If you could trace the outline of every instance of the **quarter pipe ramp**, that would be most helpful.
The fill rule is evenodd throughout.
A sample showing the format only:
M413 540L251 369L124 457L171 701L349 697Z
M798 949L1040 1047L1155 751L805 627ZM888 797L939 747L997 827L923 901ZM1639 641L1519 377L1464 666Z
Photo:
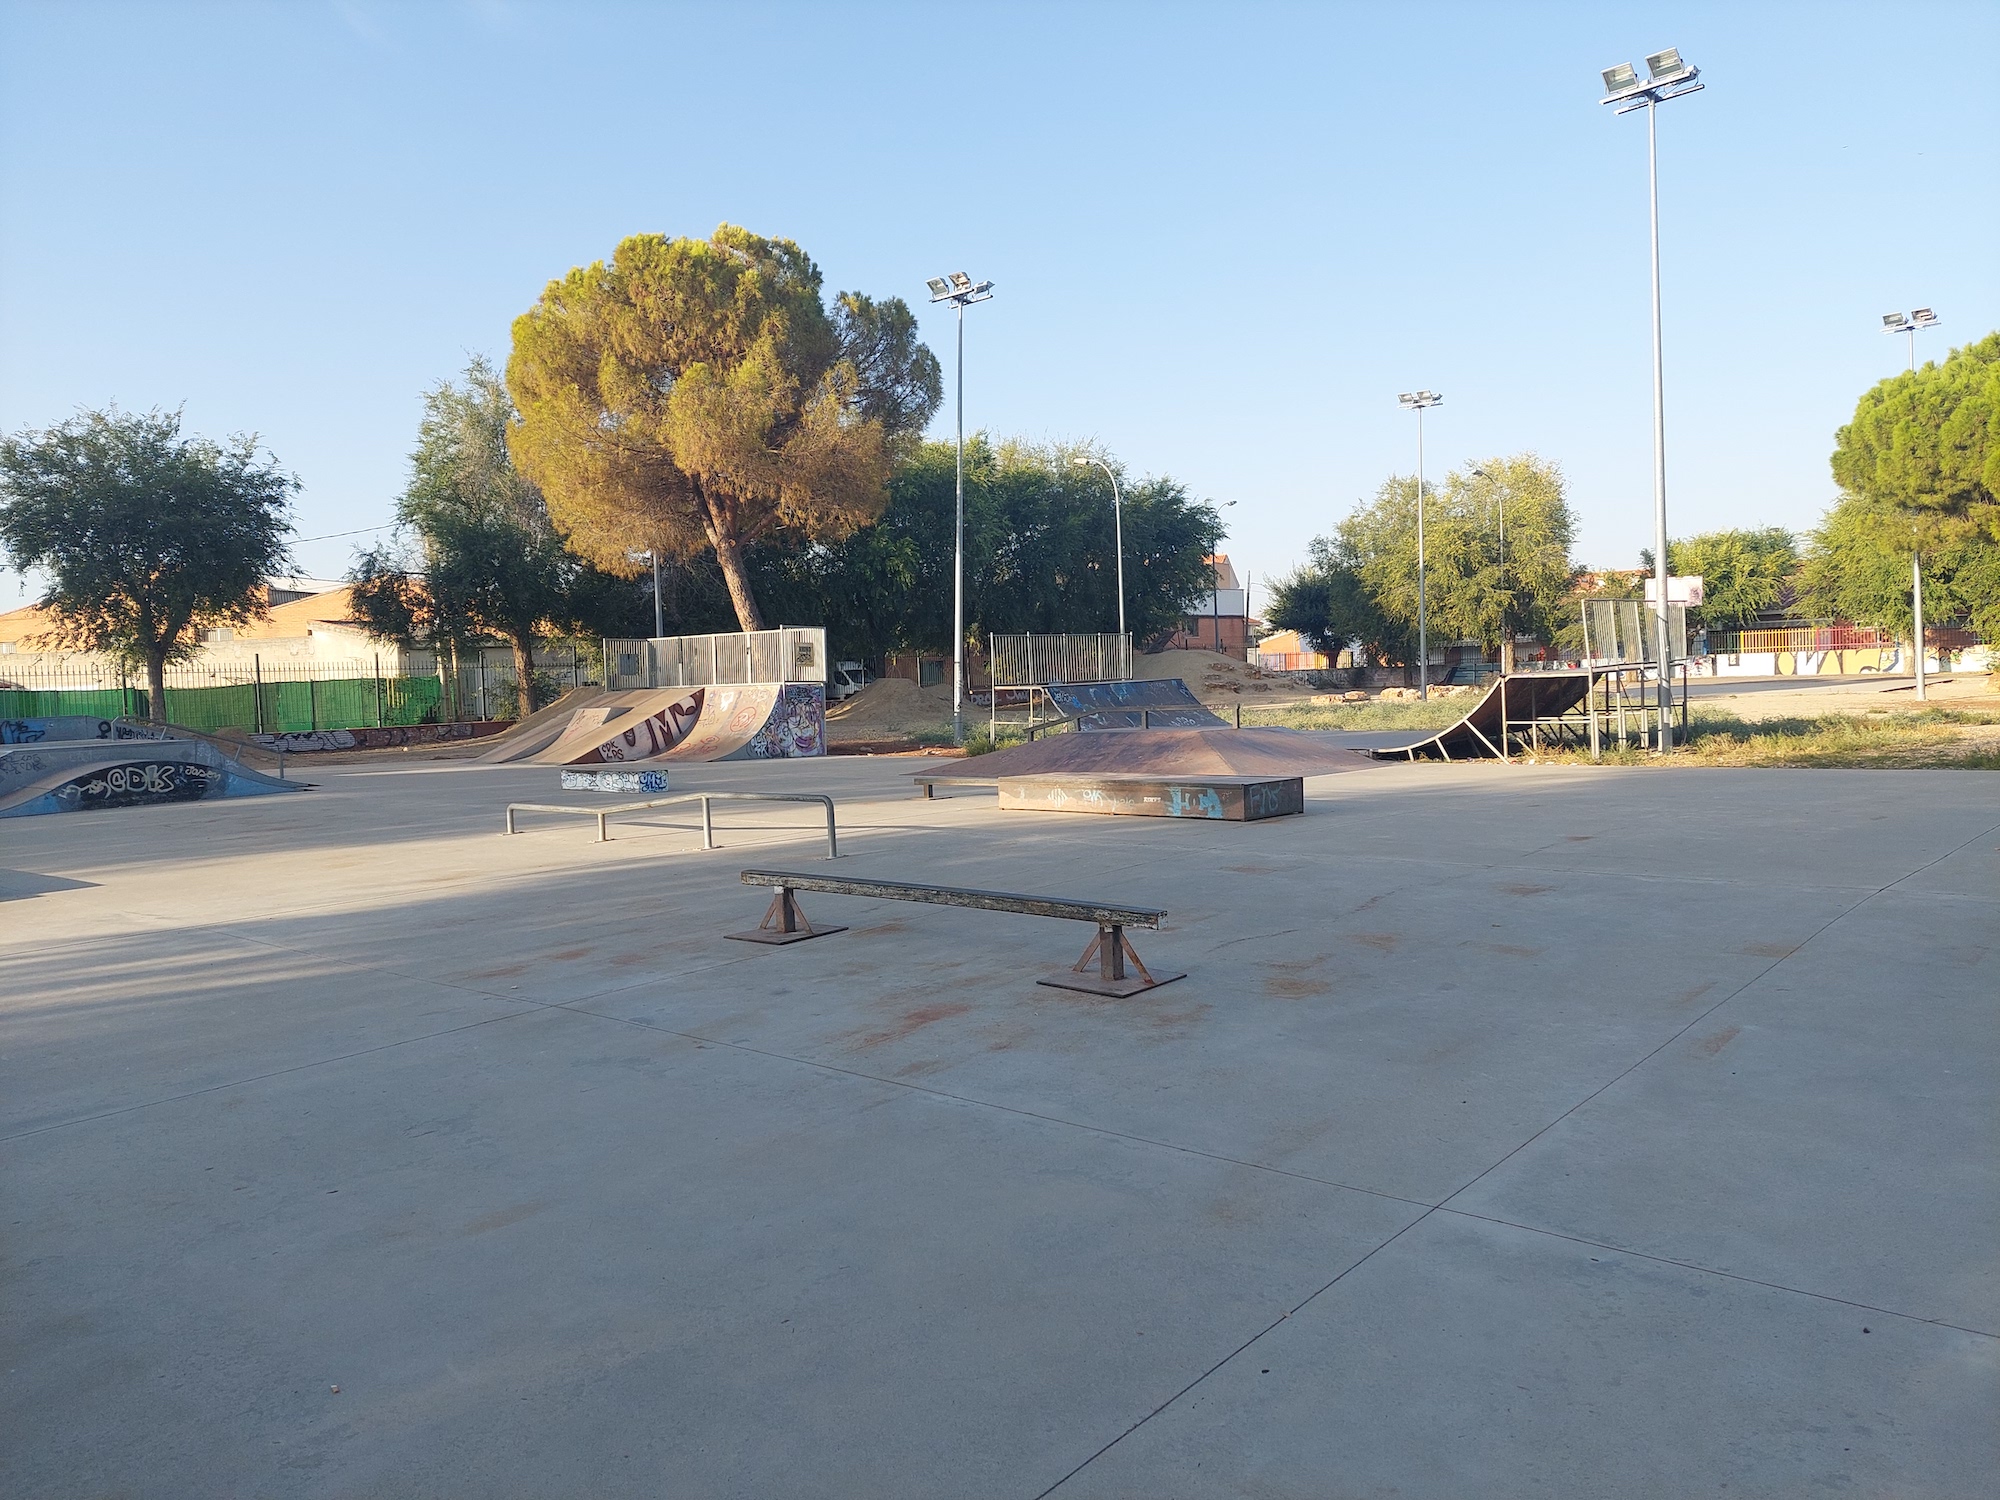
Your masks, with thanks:
M547 765L591 765L673 761L709 761L817 756L825 753L824 686L792 683L684 687L613 694L622 701L580 710L553 741L534 751L522 746L509 759Z
M1500 677L1460 721L1426 738L1401 746L1375 749L1371 752L1377 759L1435 759L1444 760L1505 759L1516 750L1572 739L1579 724L1587 734L1587 721L1577 712L1586 708L1592 689L1605 671L1586 669L1515 673ZM1577 715L1576 725L1567 722L1570 715Z

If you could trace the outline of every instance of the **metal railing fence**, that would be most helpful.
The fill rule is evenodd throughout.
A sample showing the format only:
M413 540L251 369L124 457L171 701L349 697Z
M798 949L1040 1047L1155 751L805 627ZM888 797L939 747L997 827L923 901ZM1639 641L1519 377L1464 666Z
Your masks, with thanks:
M1029 687L1053 683L1127 681L1133 677L1133 640L1131 634L1030 634L990 636L989 641L990 678L995 687Z
M603 641L605 687L612 691L662 687L697 686L757 683L824 683L827 675L824 627L783 627L771 630L655 638L608 638Z

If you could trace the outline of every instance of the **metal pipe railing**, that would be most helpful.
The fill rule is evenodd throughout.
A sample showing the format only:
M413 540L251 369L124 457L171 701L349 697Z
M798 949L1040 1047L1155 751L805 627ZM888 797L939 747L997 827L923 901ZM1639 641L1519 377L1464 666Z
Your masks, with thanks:
M729 792L695 792L638 802L623 803L600 808L559 804L509 804L506 809L506 835L517 834L516 817L517 812L542 812L596 817L598 824L598 842L609 842L608 820L612 815L670 806L699 800L702 805L703 849L715 850L711 801L808 802L821 804L825 807L828 859L838 859L836 816L833 800L827 795Z

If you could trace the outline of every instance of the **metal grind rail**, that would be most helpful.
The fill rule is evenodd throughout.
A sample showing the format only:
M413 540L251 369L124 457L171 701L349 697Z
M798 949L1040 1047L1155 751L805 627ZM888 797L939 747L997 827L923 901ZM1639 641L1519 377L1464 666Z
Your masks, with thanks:
M820 794L717 792L685 793L656 799L597 807L557 804L509 804L506 809L506 834L511 835L520 831L516 824L516 813L529 812L587 816L598 819L598 842L609 842L608 819L614 815L649 810L697 801L702 803L703 850L715 850L711 802L718 801L816 803L825 808L828 859L838 859L837 832L834 803L831 797Z
M1149 973L1124 931L1131 926L1157 930L1167 914L1164 910L1072 899L874 879L754 869L741 871L743 884L774 888L776 893L758 929L725 935L735 940L780 945L848 930L842 926L812 925L797 905L796 894L800 890L873 899L886 899L1095 923L1098 931L1082 956L1071 968L1038 980L1037 984L1122 998L1187 976ZM1096 961L1096 974L1085 972Z

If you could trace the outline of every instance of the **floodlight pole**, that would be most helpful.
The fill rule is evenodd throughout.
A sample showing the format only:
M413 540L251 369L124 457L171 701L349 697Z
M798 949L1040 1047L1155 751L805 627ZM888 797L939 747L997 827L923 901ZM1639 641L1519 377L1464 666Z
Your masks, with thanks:
M1417 510L1420 700L1428 702L1427 580L1424 511L1424 465L1423 414L1426 409L1441 404L1442 396L1429 390L1401 394L1398 399L1401 406L1416 413L1418 425Z
M1416 498L1417 514L1420 701L1428 702L1427 588L1424 501L1424 408L1421 404L1416 407L1418 434L1417 493Z
M964 502L963 368L965 302L955 299L957 321L955 517L954 528L953 704L953 733L955 746L963 746L965 739L963 704L965 678L963 658L964 642L963 558Z
M1653 410L1656 609L1656 655L1658 674L1659 749L1672 749L1671 663L1668 542L1667 538L1662 315L1657 164L1657 99L1649 98L1647 103L1649 158L1649 186L1651 237L1651 306L1653 353Z
M1925 632L1922 596L1921 553L1913 537L1912 575L1914 682L1914 697L1920 701L1927 701L1927 685L1925 655ZM1922 321L1913 313L1903 320L1903 329L1908 335L1908 367L1910 375L1915 373L1915 332L1935 325L1937 320L1925 310L1926 321ZM1898 331L1892 327L1886 331Z
M1643 106L1647 110L1653 355L1653 408L1655 524L1656 652L1659 733L1657 746L1663 752L1672 748L1672 651L1669 636L1670 611L1667 545L1663 357L1657 156L1657 104L1702 89L1698 69L1685 63L1676 49L1667 49L1646 59L1650 80L1640 83L1632 66L1624 63L1602 75L1609 93L1600 103L1615 105L1619 115Z
M656 548L649 550L652 574L653 598L655 609L655 638L664 638L664 630L662 596L659 561Z
M962 746L965 738L963 704L965 689L964 652L963 541L964 520L964 433L963 426L964 310L970 304L991 299L992 281L974 283L969 276L961 272L930 280L931 303L950 301L957 310L956 439L953 605L953 721L954 743Z

